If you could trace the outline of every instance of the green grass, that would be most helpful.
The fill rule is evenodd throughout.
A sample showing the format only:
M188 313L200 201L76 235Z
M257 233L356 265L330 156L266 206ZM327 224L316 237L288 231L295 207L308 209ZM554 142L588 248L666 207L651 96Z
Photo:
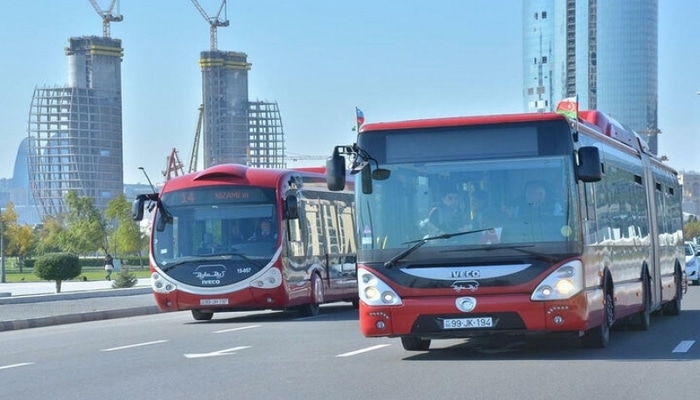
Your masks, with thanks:
M21 273L18 271L6 271L6 283L21 282L43 282L44 280L38 277L30 270L26 270ZM88 281L105 280L105 272L100 269L91 269L83 268L81 275L74 280L83 280L83 275ZM133 268L129 271L134 274L136 278L150 278L150 273L147 268ZM118 272L116 271L112 275L113 279Z

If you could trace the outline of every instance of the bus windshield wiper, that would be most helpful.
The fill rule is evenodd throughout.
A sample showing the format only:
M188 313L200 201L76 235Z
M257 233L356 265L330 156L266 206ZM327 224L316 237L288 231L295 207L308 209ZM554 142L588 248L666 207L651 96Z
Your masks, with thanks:
M487 231L494 229L495 228L484 228L486 229L472 230L452 233L448 233L432 236L428 236L418 240L410 241L401 244L409 244L413 243L412 247L407 248L384 263L384 268L390 268L394 266L398 261L407 256L429 241L439 239L448 239L453 237Z
M525 254L534 256L536 258L544 261L553 262L558 259L540 252L530 250L526 250L526 248L534 247L534 245L507 245L491 244L489 245L484 245L481 247L466 249L462 249L446 250L446 252L452 252L475 251L479 250L488 251L499 250L501 249L514 250Z

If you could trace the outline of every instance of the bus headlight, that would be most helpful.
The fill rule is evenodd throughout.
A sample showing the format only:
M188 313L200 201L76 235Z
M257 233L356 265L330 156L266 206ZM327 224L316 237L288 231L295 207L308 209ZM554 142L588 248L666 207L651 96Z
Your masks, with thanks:
M176 287L175 283L169 280L166 276L162 275L157 272L151 273L151 281L152 289L157 293L168 293L174 291Z
M359 296L362 301L368 305L374 306L397 305L401 305L402 301L396 292L388 285L382 281L373 274L365 269L360 267L358 270L358 284Z
M536 301L562 300L570 298L579 293L583 290L583 285L582 264L580 260L575 260L560 267L545 278L536 288L531 296L531 300Z

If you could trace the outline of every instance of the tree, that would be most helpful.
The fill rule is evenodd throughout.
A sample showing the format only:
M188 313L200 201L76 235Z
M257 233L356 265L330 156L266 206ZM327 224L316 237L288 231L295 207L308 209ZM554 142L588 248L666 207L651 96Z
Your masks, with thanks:
M77 255L69 253L50 253L37 258L34 267L34 274L43 280L55 281L56 293L60 293L62 281L73 279L80 275L82 271Z
M42 254L60 252L63 250L60 243L62 232L64 229L62 220L60 216L47 216L44 221L43 224L39 225L35 228L35 234L37 237L37 241L36 254Z
M700 223L696 217L691 217L688 222L686 222L683 228L683 233L684 239L692 241L699 237L700 237Z
M63 251L79 254L84 254L93 252L101 249L106 253L108 250L106 227L102 214L94 205L93 199L89 197L79 197L76 192L72 191L66 195L66 207L68 210L65 220L66 224L66 229L59 233L59 242Z
M143 235L137 222L132 220L131 211L131 205L126 199L125 195L121 194L116 198L110 201L105 211L105 216L107 220L114 221L114 227L110 233L111 248L113 248L116 254L134 254L140 257L144 249L147 248L147 238Z

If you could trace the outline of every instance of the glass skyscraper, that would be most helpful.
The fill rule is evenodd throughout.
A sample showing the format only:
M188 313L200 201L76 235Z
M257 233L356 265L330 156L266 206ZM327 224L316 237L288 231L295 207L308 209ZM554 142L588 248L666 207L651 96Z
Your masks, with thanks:
M654 153L658 153L658 120L657 116L658 80L658 0L636 0L614 1L588 0L530 0L523 3L523 53L524 105L527 112L553 111L558 101L567 97L578 96L580 109L595 109L610 115L637 132L646 140Z

